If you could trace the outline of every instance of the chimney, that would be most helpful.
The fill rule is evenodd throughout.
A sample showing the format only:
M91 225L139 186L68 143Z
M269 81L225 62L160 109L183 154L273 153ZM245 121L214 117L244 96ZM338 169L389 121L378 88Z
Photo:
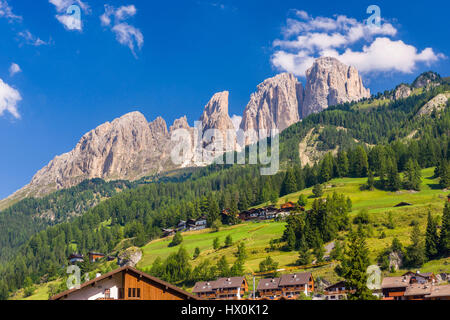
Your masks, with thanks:
M99 273L96 273L96 278L102 277L100 276L103 274Z

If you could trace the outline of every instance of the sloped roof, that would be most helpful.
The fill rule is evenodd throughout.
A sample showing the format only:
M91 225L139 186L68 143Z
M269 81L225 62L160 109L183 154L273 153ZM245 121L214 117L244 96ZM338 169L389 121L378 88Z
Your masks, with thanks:
M282 275L280 281L279 286L283 286L294 285L301 284L299 285L307 284L312 276L313 275L309 272L305 273L299 273Z
M426 296L430 298L439 297L444 297L442 296L450 297L450 285L445 285L441 286L433 286L431 292L429 296Z
M257 288L258 292L260 290L270 290L277 289L279 288L280 278L274 278L270 279L264 279L260 280Z
M385 277L382 282L382 287L383 289L396 288L405 288L409 286L410 282L410 276L403 276L399 277Z
M170 290L174 291L184 296L188 300L199 300L199 298L173 285L162 280L149 275L134 268L129 266L125 266L118 269L112 271L94 279L84 283L78 288L74 288L63 292L52 297L48 300L59 300L65 296L81 290L86 287L108 278L116 274L123 272L129 272L134 273L145 278L149 280L157 283L165 287Z
M214 282L213 289L237 288L241 286L245 279L245 277L233 277L229 278L221 278Z
M197 282L193 290L193 293L202 293L213 292L214 289L213 288L215 284L215 281L210 281L212 282L207 281L205 282Z
M404 296L422 296L429 295L431 292L431 285L427 284L411 284L413 285L408 286L405 292Z

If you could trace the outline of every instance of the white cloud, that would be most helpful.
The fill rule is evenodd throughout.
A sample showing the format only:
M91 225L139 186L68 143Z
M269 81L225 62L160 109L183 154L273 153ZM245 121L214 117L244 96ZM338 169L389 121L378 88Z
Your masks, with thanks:
M66 10L72 5L75 5L73 4L80 6L80 8L88 12L89 8L88 4L80 0L49 0L49 3L53 4L56 8L56 10L60 13Z
M272 43L276 50L271 59L273 66L281 70L291 72L298 76L304 76L306 70L310 68L316 58L324 56L336 57L344 63L355 66L360 72L383 71L396 71L406 73L413 72L418 63L433 63L444 56L434 52L432 48L427 48L421 52L413 46L406 44L400 40L395 41L388 38L397 36L398 31L392 24L385 22L379 27L369 26L365 23L342 15L336 15L332 18L326 17L312 17L307 12L296 10L294 19L290 18L282 32L284 39L277 39ZM354 48L358 46L362 46L359 51Z
M9 69L9 72L11 77L18 73L20 73L22 71L19 65L15 63L12 63Z
M58 14L54 17L68 30L73 30L82 31L83 27L81 16L81 12L77 12L77 10L70 9L73 4L79 7L78 11L82 10L86 13L88 13L90 9L88 4L80 0L49 0L49 4L50 3L54 5Z
M16 20L21 21L22 19L22 17L18 16L13 13L12 9L6 0L0 0L0 18L4 17L10 21L12 21Z
M17 119L19 119L20 115L17 108L17 103L22 100L20 93L15 89L11 87L0 79L0 116L4 115L5 111L8 111L11 115Z
M18 35L21 38L26 42L24 43L35 46L49 45L51 44L51 40L47 41L49 42L44 41L30 33L28 30L24 30L26 31L19 32Z
M237 132L240 128L240 126L242 122L242 117L237 115L233 115L231 118L231 120L233 123L235 129Z
M135 5L123 6L116 9L113 6L105 5L105 10L104 14L100 16L100 20L102 25L106 27L110 27L111 31L115 33L117 41L121 44L127 46L132 52L136 58L135 47L136 45L140 50L144 43L144 37L141 31L137 28L123 21L136 15L137 11Z

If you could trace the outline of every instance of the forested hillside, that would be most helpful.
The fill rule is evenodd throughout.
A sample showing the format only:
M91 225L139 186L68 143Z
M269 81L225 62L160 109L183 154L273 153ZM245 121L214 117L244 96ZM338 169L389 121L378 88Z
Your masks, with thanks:
M14 257L0 267L0 298L6 298L10 292L22 287L27 278L35 282L65 274L61 267L66 264L68 254L74 251L85 253L92 250L108 253L113 251L117 244L124 239L130 239L134 245L141 246L147 242L160 236L162 228L171 227L181 219L197 218L205 214L210 225L220 218L221 209L226 209L235 212L270 201L275 202L281 196L322 184L336 177L368 177L367 188L377 188L394 191L402 189L410 190L421 187L417 183L422 168L437 167L436 176L440 178L442 188L450 187L449 140L448 133L450 129L450 108L440 114L434 113L426 117L416 117L417 111L427 102L439 93L449 91L450 86L442 85L429 91L401 100L390 102L384 107L366 109L358 108L358 104L347 104L331 108L319 114L312 115L281 133L280 145L282 166L284 170L273 176L260 176L258 166L224 166L214 165L200 170L180 181L152 183L121 192L91 208L84 214L69 221L42 230L25 243ZM301 167L299 159L299 143L311 129L322 126L326 128L321 135L322 149L326 150L341 146L336 155L330 153L313 166ZM331 219L336 225L322 225L326 214L333 215L334 210L328 211L317 204L318 215L307 223L317 242L333 239L338 231L345 227L345 215L338 219ZM44 202L35 201L42 219L50 206L56 219L60 219L77 209L77 202L63 201L59 206L49 199ZM87 193L80 197L86 209L91 205L95 192L90 197ZM6 236L4 243L12 247L24 241L28 234L11 242ZM27 213L22 212L23 229L30 228L30 235L43 227L33 229L26 223ZM10 217L21 210L13 207L2 213L3 217ZM350 209L339 197L337 209L341 213ZM338 127L345 128L347 133L340 135L335 134ZM298 239L297 245L308 246L315 245ZM411 138L406 139L414 130L418 132ZM378 182L374 182L373 176L379 177ZM400 179L400 172L404 172L404 178Z

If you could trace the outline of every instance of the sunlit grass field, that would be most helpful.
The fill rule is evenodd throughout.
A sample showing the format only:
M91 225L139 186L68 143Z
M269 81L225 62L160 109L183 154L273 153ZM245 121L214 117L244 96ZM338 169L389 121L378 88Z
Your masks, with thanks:
M346 194L352 200L353 210L350 214L351 222L361 209L367 209L371 220L371 236L366 240L369 247L371 263L376 263L376 257L383 249L391 244L395 236L406 246L410 243L411 222L414 220L418 222L423 234L425 233L427 215L429 211L437 218L441 218L448 192L439 188L437 179L433 179L434 168L429 168L422 171L422 190L418 192L403 191L397 192L389 192L380 190L368 191L361 191L360 186L366 183L367 179L352 178L336 179L326 183L324 191L324 198L334 192ZM196 247L200 248L201 254L197 259L191 261L192 266L195 266L207 258L214 264L225 254L229 263L234 263L238 242L245 242L248 258L245 265L246 271L249 275L259 271L259 263L269 255L279 264L279 268L289 268L284 272L294 272L291 268L295 268L298 257L298 252L289 252L278 250L267 252L271 239L279 239L282 235L285 228L285 222L263 221L265 222L251 222L221 228L219 232L214 232L210 229L198 231L183 233L183 243L175 247L169 247L172 237L155 240L142 247L143 256L137 267L145 271L149 270L157 257L166 258L172 253L177 252L182 245L188 252L192 256ZM427 262L420 270L424 272L450 272L450 258ZM332 282L339 280L333 270L337 263L310 270L316 277L321 276ZM288 195L279 199L278 204L280 205L289 201L297 202L300 194L304 194L308 197L312 197L312 189L308 189ZM37 286L35 294L27 298L31 300L47 299L48 284ZM228 235L232 236L234 245L228 248L223 248L225 239ZM390 229L386 227L389 211L396 228ZM218 250L213 250L213 240L218 237L222 247ZM411 206L395 208L400 202L409 202ZM19 300L23 295L23 291L19 291L14 298ZM310 198L306 209L309 209L314 199ZM394 275L403 274L407 270L400 270ZM252 288L252 277L248 277L250 288ZM386 234L384 238L379 238L382 233Z

